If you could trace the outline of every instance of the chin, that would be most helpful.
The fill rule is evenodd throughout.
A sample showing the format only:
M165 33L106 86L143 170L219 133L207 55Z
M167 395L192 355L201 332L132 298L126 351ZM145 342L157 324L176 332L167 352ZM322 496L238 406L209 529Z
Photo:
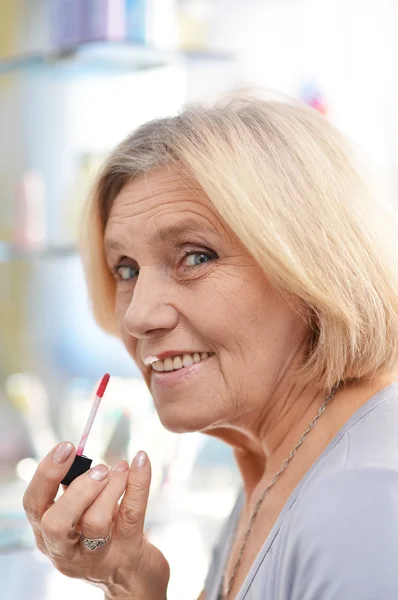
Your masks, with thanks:
M207 414L203 411L195 411L194 409L184 410L180 407L168 405L167 407L163 406L158 406L155 400L155 403L159 418L163 426L168 430L175 433L189 433L202 431L210 428L216 421L215 416Z

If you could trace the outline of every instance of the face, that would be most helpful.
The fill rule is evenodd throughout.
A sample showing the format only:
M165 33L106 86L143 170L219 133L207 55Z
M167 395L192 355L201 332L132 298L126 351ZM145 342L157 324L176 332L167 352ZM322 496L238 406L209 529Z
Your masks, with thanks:
M150 389L161 420L166 427L174 431L210 431L214 428L242 422L264 411L273 390L279 383L302 346L306 329L293 302L287 302L271 288L263 272L222 221L200 186L182 172L159 169L134 180L125 186L114 201L105 230L105 244L107 263L116 280L116 311L122 339L127 349L138 365Z

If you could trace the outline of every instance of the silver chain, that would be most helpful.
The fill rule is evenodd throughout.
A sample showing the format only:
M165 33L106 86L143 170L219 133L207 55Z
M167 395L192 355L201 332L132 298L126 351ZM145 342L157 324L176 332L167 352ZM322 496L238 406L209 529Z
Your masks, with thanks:
M229 581L227 590L224 595L223 589L224 585L222 583L222 589L219 600L228 600L240 566L242 561L251 532L261 506L270 489L275 485L292 460L310 432L314 427L340 386L336 384L332 389L319 409L316 415L312 420L302 435L300 439L290 452L287 458L283 463L278 471L270 482L266 487L256 504L250 519L249 526L245 534L238 558L233 568Z

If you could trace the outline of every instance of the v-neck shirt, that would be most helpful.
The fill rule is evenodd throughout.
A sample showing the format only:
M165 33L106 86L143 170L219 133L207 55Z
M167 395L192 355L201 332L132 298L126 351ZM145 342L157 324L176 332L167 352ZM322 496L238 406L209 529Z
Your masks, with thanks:
M247 575L235 600L398 600L398 381L380 391L357 410L331 441L290 495ZM216 545L205 585L206 600L217 600L220 594L222 579L244 499L242 491Z

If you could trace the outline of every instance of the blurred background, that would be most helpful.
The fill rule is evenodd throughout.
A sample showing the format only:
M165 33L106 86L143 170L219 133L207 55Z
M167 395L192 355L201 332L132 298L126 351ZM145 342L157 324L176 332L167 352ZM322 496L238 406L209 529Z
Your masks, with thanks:
M176 114L186 102L207 102L236 87L253 86L275 90L300 99L323 113L347 134L375 167L382 190L394 203L398 187L398 5L397 0L155 0L0 0L0 562L1 598L16 600L67 600L75 593L90 600L103 598L99 590L62 576L36 550L22 510L21 496L39 460L61 439L78 442L99 379L107 371L112 377L86 448L88 456L112 464L122 457L130 460L141 447L150 454L154 473L147 522L148 536L163 550L171 565L170 600L195 598L201 590L216 537L235 500L240 481L227 448L199 434L175 435L162 430L146 387L118 341L101 332L91 317L76 244L81 208L93 178L106 153L140 123L156 117Z

